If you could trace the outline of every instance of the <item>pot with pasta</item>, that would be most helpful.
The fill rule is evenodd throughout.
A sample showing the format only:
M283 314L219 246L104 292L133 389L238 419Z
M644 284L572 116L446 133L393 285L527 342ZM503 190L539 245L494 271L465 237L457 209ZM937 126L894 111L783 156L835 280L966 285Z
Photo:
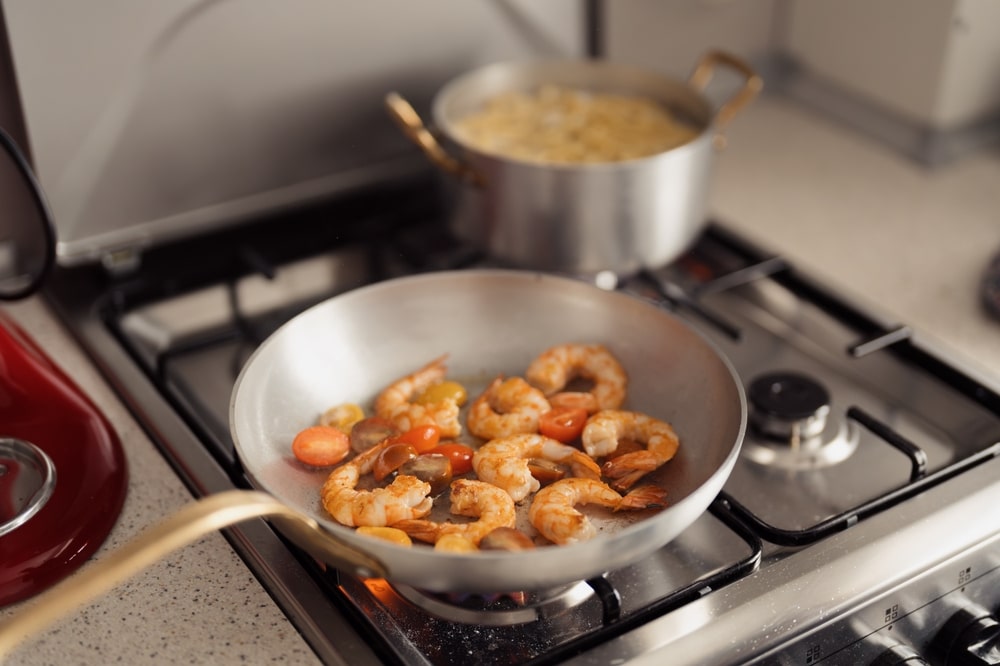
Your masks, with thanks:
M452 231L498 260L518 267L585 275L609 271L620 276L670 263L692 243L706 224L706 205L715 152L724 145L724 128L762 88L761 78L740 58L714 50L703 56L686 82L645 70L604 61L564 60L526 61L493 64L457 77L436 94L432 107L434 134L401 96L390 92L386 101L391 114L434 163L461 181L452 220ZM720 67L733 70L744 79L740 89L716 109L703 92Z

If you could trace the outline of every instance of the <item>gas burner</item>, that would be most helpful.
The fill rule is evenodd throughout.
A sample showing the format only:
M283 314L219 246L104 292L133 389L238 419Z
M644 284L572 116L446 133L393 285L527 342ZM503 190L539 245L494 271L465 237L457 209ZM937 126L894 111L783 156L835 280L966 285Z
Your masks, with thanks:
M427 612L444 619L456 622L489 626L508 626L527 623L546 618L554 617L582 603L595 594L593 588L585 580L562 587L542 591L488 594L446 593L430 592L399 584L393 585L400 596Z
M839 463L851 455L857 446L859 433L853 422L841 419L831 419L830 395L824 386L810 377L790 371L777 371L758 376L748 386L750 436L742 449L747 457L760 464L790 469L815 469Z

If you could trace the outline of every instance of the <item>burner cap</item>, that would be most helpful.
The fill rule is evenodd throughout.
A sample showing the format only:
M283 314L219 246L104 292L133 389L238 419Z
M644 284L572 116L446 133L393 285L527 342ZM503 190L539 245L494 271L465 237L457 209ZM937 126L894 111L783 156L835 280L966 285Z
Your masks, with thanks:
M752 408L751 415L753 424L762 434L782 439L815 437L823 431L830 408L830 395L823 386L807 376L792 372L782 371L762 375L753 380L748 389L748 395Z
M829 404L829 394L823 386L809 377L791 372L775 372L757 377L749 386L748 395L753 407L770 416L796 420L807 418Z

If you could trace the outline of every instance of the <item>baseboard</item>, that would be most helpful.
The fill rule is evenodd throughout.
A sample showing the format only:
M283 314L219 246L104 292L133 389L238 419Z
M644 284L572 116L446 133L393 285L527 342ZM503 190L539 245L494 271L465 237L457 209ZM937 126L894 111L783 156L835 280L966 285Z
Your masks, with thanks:
M765 77L768 92L783 95L844 124L859 132L876 139L902 154L924 165L932 167L941 166L975 153L1000 145L1000 114L966 126L952 129L940 129L927 126L885 108L812 73L787 56L774 56L763 62L755 63Z

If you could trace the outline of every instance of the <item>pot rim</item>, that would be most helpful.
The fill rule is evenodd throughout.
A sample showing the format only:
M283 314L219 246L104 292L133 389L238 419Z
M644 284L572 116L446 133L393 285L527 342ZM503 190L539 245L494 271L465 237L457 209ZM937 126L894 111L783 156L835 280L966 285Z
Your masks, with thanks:
M448 140L468 153L483 159L550 171L618 171L638 168L648 163L690 152L705 150L704 144L712 144L714 116L712 107L706 96L689 83L642 67L611 61L584 60L569 58L534 58L492 63L462 74L446 83L433 98L431 111L434 125ZM625 160L573 163L530 160L479 149L462 140L454 130L455 121L494 96L512 90L532 90L545 83L650 97L661 103L697 130L697 134L687 142L666 150L640 157ZM486 90L476 95L475 89Z

